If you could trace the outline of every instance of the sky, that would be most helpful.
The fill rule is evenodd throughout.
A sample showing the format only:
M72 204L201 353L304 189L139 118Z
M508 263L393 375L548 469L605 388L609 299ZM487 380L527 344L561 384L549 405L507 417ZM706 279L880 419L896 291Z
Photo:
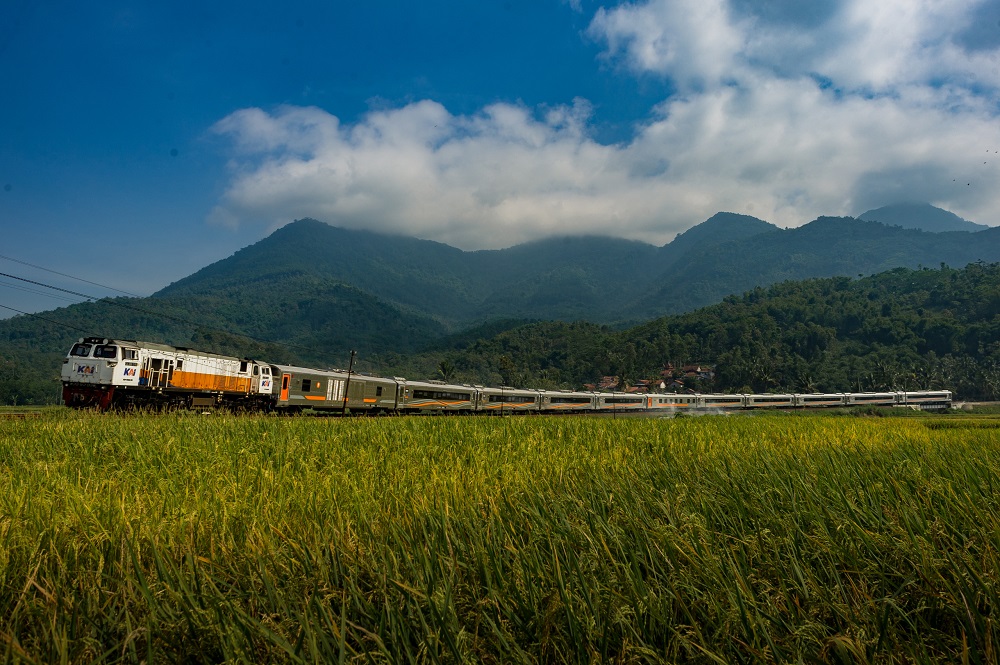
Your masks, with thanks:
M19 277L89 295L149 294L301 218L310 217L338 226L410 235L468 249L499 248L554 235L604 234L662 244L721 210L746 214L789 228L825 215L851 215L898 202L929 202L980 224L1000 225L1000 0L641 0L625 3L582 0L452 0L286 3L100 2L5 0L0 9L0 317L51 309L82 298L15 279Z

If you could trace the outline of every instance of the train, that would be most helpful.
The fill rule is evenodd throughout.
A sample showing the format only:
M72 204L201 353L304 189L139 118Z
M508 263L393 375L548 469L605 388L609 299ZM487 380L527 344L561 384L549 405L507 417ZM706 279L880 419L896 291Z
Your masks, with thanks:
M900 406L923 409L950 409L953 395L947 390L817 394L699 394L606 392L530 389L449 383L437 380L414 381L399 377L388 378L335 369L323 370L222 355L156 343L119 339L88 337L75 342L64 360L61 373L63 403L74 408L117 409L212 409L293 414L306 411L334 414L546 413L643 412L656 414L742 410L846 407L863 405Z

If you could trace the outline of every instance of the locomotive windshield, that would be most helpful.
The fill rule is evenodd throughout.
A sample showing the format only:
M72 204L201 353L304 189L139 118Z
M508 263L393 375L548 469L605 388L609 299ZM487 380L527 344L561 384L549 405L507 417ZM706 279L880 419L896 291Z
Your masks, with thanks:
M114 345L98 345L94 350L93 356L96 358L117 359L117 355L118 347Z
M76 343L73 347L69 355L80 357L89 357L92 346L90 344L80 343Z

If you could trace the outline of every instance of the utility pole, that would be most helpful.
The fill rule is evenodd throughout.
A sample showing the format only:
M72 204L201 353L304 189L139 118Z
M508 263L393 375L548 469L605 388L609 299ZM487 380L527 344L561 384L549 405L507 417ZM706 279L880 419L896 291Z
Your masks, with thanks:
M342 415L346 415L347 406L348 402L348 398L351 376L356 353L356 351L351 349L348 373L345 387L342 410Z

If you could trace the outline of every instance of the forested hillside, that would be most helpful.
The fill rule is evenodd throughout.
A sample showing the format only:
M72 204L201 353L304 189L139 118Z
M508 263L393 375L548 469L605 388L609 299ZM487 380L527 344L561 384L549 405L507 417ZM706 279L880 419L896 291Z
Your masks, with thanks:
M456 379L549 387L577 387L605 375L617 375L625 385L644 379L659 379L666 363L678 369L689 363L714 364L717 373L712 381L688 381L688 388L704 391L768 391L827 392L896 389L950 388L963 398L997 398L1000 394L1000 264L973 264L963 269L897 269L861 280L844 277L788 282L726 298L722 303L682 315L664 317L621 332L589 324L538 323L511 330L466 348L424 358L425 370L444 362Z

